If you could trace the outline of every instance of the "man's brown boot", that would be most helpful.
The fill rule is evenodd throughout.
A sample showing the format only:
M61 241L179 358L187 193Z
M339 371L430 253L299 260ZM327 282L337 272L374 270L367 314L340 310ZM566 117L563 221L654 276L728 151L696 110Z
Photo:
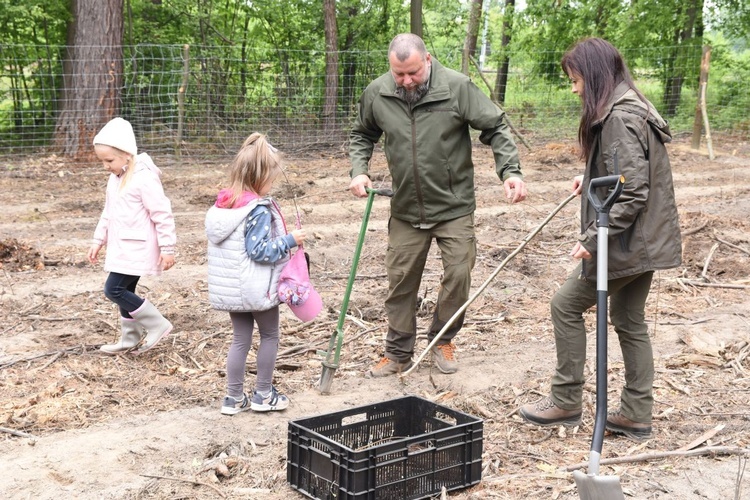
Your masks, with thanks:
M399 362L386 357L384 357L365 374L366 378L378 378L398 374L409 369L412 365L412 361L408 360L404 362Z
M533 424L541 426L551 426L562 425L568 427L573 427L581 424L581 409L573 410L565 410L559 407L552 401L550 397L545 397L536 402L528 404L520 408L519 413L524 420Z
M611 432L616 434L620 434L632 440L639 442L651 438L652 434L652 425L649 423L641 423L633 421L622 415L620 409L608 414L605 428Z
M441 345L437 345L432 348L432 353L435 364L442 373L449 374L455 373L458 369L458 364L455 355L455 346L451 343Z

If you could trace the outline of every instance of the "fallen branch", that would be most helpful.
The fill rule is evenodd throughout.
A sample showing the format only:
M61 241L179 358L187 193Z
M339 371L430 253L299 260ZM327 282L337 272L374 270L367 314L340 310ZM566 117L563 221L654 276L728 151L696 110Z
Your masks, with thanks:
M702 282L680 278L677 278L678 283L685 285L689 285L699 287L727 288L730 289L746 289L750 288L750 285L728 284L714 283L710 283Z
M707 455L739 455L741 456L750 455L750 448L730 447L714 446L682 451L678 450L648 453L604 459L600 460L600 465L609 465L627 463L645 462L647 461L673 457L689 457ZM583 462L578 464L566 466L562 470L569 472L587 467L589 462Z
M48 317L37 315L28 315L27 318L33 320L47 321L52 322L73 321L82 320L78 317Z
M13 435L18 437L22 437L36 439L36 437L30 434L24 432L11 429L3 427L0 427L0 432L1 432Z
M705 280L708 280L707 274L707 270L709 265L710 260L712 259L713 255L718 248L719 247L719 243L715 243L710 250L705 262L702 270L701 275Z
M186 483L208 487L212 489L222 498L226 498L226 496L221 490L214 486L210 484L190 479L175 477L154 475L142 474L140 476L157 479L162 479Z
M664 325L676 326L677 325L692 325L699 324L707 322L714 320L710 318L704 318L702 319L695 320L691 321L673 322L669 321L663 322L658 323Z
M690 450L702 444L706 441L714 436L719 432L725 428L725 424L718 424L715 428L711 429L705 433L695 440L686 445L679 448L675 451L685 451Z
M13 325L0 332L0 334L4 334L12 330L22 322L18 322Z
M6 278L8 282L8 285L12 295L16 295L15 294L13 290L13 283L6 269L4 268L3 267L3 271Z
M682 233L682 237L688 236L699 232L705 228L708 224L708 221L705 221L701 226L686 231Z
M558 474L543 472L539 473L529 473L509 474L493 477L491 476L482 478L482 483L494 483L507 482L522 479L562 479L569 480L569 475L560 473ZM583 465L589 465L587 463Z
M750 255L750 250L748 250L739 246L726 241L722 239L715 235L714 234L715 239L720 242L730 247L738 250Z
M62 352L58 352L50 358L45 364L38 368L38 372L43 370L53 363L62 356Z
M41 358L49 356L58 356L64 354L74 353L78 352L82 353L89 349L96 349L101 345L97 344L95 345L81 345L59 350L34 355L29 357L17 359L0 364L0 369L6 368L22 362L29 362Z
M739 500L741 498L740 493L741 495L741 486L743 479L744 473L747 463L747 457L738 457L738 468L737 479L735 489L735 500Z

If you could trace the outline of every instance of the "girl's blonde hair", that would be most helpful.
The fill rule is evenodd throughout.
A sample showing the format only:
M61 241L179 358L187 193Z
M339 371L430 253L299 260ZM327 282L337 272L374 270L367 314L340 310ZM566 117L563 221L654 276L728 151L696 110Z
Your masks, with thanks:
M134 155L128 153L123 151L124 154L129 154L129 157L127 167L120 181L119 191L122 191L126 185L130 180L135 170L135 166L136 160Z
M281 154L269 143L266 135L254 131L244 142L233 162L231 167L229 188L233 193L229 204L231 207L244 191L251 191L258 194L263 186L281 171Z

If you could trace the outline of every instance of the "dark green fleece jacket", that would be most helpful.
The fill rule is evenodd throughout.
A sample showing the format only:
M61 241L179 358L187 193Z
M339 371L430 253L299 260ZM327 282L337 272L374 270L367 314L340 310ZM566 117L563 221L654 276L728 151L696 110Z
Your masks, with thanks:
M384 149L393 182L394 196L391 201L391 216L404 221L414 223L433 223L451 220L473 213L476 207L474 192L474 167L471 154L472 146L469 127L480 130L480 142L492 147L498 176L502 181L512 176L521 177L518 153L502 111L463 74L446 68L433 58L428 93L420 100L411 106L397 96L394 78L389 72L374 80L365 90L360 100L357 119L350 134L351 177L368 173L368 168L375 144L384 135Z

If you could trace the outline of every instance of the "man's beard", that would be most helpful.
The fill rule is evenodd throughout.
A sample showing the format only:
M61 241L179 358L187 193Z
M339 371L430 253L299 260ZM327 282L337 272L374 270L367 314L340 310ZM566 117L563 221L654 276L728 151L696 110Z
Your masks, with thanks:
M413 104L417 102L426 95L429 89L429 83L431 75L431 65L429 65L425 75L425 81L414 88L410 90L400 86L397 86L395 92L398 97L409 104Z
M425 82L416 86L415 88L410 90L403 87L397 86L395 92L397 96L409 104L413 104L417 102L428 92L429 88L429 83Z

